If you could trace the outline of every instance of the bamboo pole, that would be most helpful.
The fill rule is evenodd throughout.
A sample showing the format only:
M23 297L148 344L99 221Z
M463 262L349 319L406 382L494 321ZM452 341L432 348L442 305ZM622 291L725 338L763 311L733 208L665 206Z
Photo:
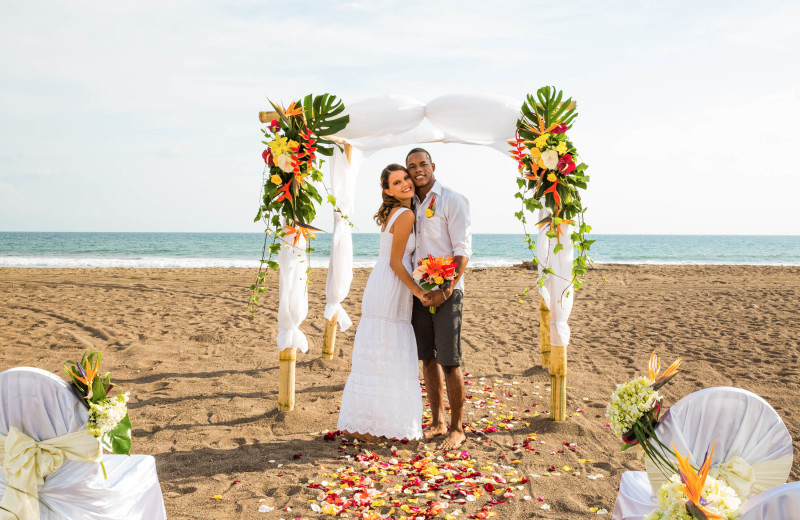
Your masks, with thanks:
M295 375L296 353L296 348L291 348L280 351L279 356L280 369L279 374L279 384L278 411L290 411L294 409L295 393Z
M564 421L566 418L566 400L567 350L566 346L551 345L550 357L551 361L550 369L551 391L550 419L554 421Z
M550 353L551 349L550 344L550 313L544 298L540 296L540 304L539 308L540 312L540 336L542 360L542 368L546 369L550 369Z
M271 121L279 119L279 114L275 111L259 111L259 119L261 123L270 123Z
M331 319L326 322L323 341L322 356L326 359L333 359L335 352L335 345L338 326L337 318L338 316L338 312L333 315Z

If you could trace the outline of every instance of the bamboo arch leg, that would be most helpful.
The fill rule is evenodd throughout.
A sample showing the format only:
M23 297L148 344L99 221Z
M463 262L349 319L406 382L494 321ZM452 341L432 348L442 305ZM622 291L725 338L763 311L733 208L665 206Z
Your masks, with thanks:
M279 356L280 369L279 374L279 384L278 411L293 411L295 399L295 380L296 348L291 348L280 351Z
M540 335L542 359L542 368L549 370L551 364L550 359L551 355L550 336L550 313L548 308L544 299L540 295L540 304L539 308L540 312Z
M567 347L563 346L551 345L551 362L550 368L551 394L550 419L556 421L564 421L566 418L566 403Z
M337 318L338 316L338 311L331 319L327 321L325 327L322 351L322 356L326 359L333 359L335 352L335 345L338 326Z

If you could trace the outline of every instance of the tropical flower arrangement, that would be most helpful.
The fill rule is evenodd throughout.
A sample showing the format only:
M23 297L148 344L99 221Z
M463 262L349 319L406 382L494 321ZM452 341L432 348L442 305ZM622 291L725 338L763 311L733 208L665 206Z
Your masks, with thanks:
M536 96L529 95L521 108L522 116L517 122L516 139L508 142L512 147L510 153L516 159L520 176L517 180L519 190L515 197L522 201L523 208L514 215L524 224L527 222L525 212L533 212L544 207L548 208L548 216L535 223L539 228L546 227L548 237L558 241L553 251L556 255L563 247L562 240L570 239L578 255L573 262L572 283L577 290L582 285L588 262L587 252L594 241L585 239L585 234L591 232L591 227L584 222L583 215L585 211L580 198L580 190L586 189L589 178L586 174L587 165L578 161L578 151L566 135L577 115L571 98L562 101L563 94L552 86L538 89ZM534 266L543 260L536 257L536 245L526 231L526 242L534 254ZM561 224L573 224L574 230L568 238L562 236ZM540 287L544 285L545 277L553 271L547 268L538 282Z
M307 251L311 250L309 241L318 230L310 225L316 216L317 204L322 203L322 197L311 181L319 183L322 179L321 167L324 161L319 156L332 156L335 143L323 137L330 136L344 129L350 120L348 115L340 115L345 109L344 104L333 95L324 94L319 96L308 95L302 101L294 101L287 107L283 107L269 100L277 115L262 131L266 148L262 153L265 166L262 185L261 203L254 221L263 221L266 225L264 246L261 263L256 282L250 288L252 292L248 308L254 313L259 294L265 291L264 282L267 270L278 270L278 263L272 257L279 252L284 236L294 235L292 245L296 245L301 236L306 239ZM335 198L329 194L328 200L337 210Z
M639 377L625 383L617 385L605 413L611 427L622 440L622 452L640 443L646 454L663 470L667 470L671 473L678 473L672 463L664 454L671 451L660 442L655 434L654 429L660 417L662 396L657 391L673 378L678 371L683 359L676 360L662 375L660 361L654 350L651 356L648 367L648 377Z
M680 473L672 475L671 479L661 487L657 493L658 507L645 516L643 520L702 520L719 519L732 520L738 517L738 512L742 502L733 489L721 481L708 476L713 448L712 446L711 453L707 454L699 471L695 471L688 461L688 454L685 459L675 449L675 454L680 467Z
M412 277L418 282L421 287L430 292L437 287L445 288L455 277L455 272L457 264L452 257L434 257L431 255L418 261L418 266L412 273ZM432 314L436 312L436 306L430 306L429 310Z
M96 351L86 351L83 355L80 362L68 361L62 365L70 380L72 389L78 396L89 411L89 420L87 424L87 432L92 436L97 437L103 448L112 453L130 455L132 439L131 434L132 426L127 412L128 392L122 392L113 397L109 396L109 392L116 386L111 383L111 377L109 371L102 375L98 372L102 353ZM105 476L105 467L101 464Z

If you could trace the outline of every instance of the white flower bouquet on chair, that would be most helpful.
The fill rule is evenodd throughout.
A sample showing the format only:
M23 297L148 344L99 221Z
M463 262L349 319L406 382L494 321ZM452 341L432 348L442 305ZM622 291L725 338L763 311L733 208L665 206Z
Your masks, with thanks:
M70 361L65 362L63 366L71 381L71 386L82 402L89 410L89 420L86 426L87 433L97 438L103 447L111 453L118 454L130 455L132 441L131 434L132 426L127 412L128 392L122 392L113 397L109 397L109 392L116 386L111 383L111 377L109 371L103 375L99 375L99 366L101 358L101 353L97 351L86 351L80 362ZM104 476L107 471L101 460Z
M678 472L667 456L672 451L658 440L654 429L660 417L662 396L657 391L676 375L683 360L678 358L662 375L658 356L654 351L651 356L648 368L648 377L640 377L617 386L605 413L613 430L622 440L622 452L636 445L641 445L645 453L649 457L665 471L671 474Z
M674 450L680 469L679 474L675 474L657 491L658 508L645 515L643 520L709 520L716 519L733 520L738 518L738 511L742 502L734 490L722 481L708 476L714 449L712 445L711 453L706 455L699 471L695 471L688 461L689 455L685 458Z

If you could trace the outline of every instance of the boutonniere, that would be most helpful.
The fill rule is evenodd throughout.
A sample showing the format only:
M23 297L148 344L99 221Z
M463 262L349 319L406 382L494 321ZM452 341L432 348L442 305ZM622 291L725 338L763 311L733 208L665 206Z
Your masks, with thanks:
M425 215L428 219L434 216L436 209L435 203L436 199L436 195L433 195L431 201L428 206L428 207L425 211Z

